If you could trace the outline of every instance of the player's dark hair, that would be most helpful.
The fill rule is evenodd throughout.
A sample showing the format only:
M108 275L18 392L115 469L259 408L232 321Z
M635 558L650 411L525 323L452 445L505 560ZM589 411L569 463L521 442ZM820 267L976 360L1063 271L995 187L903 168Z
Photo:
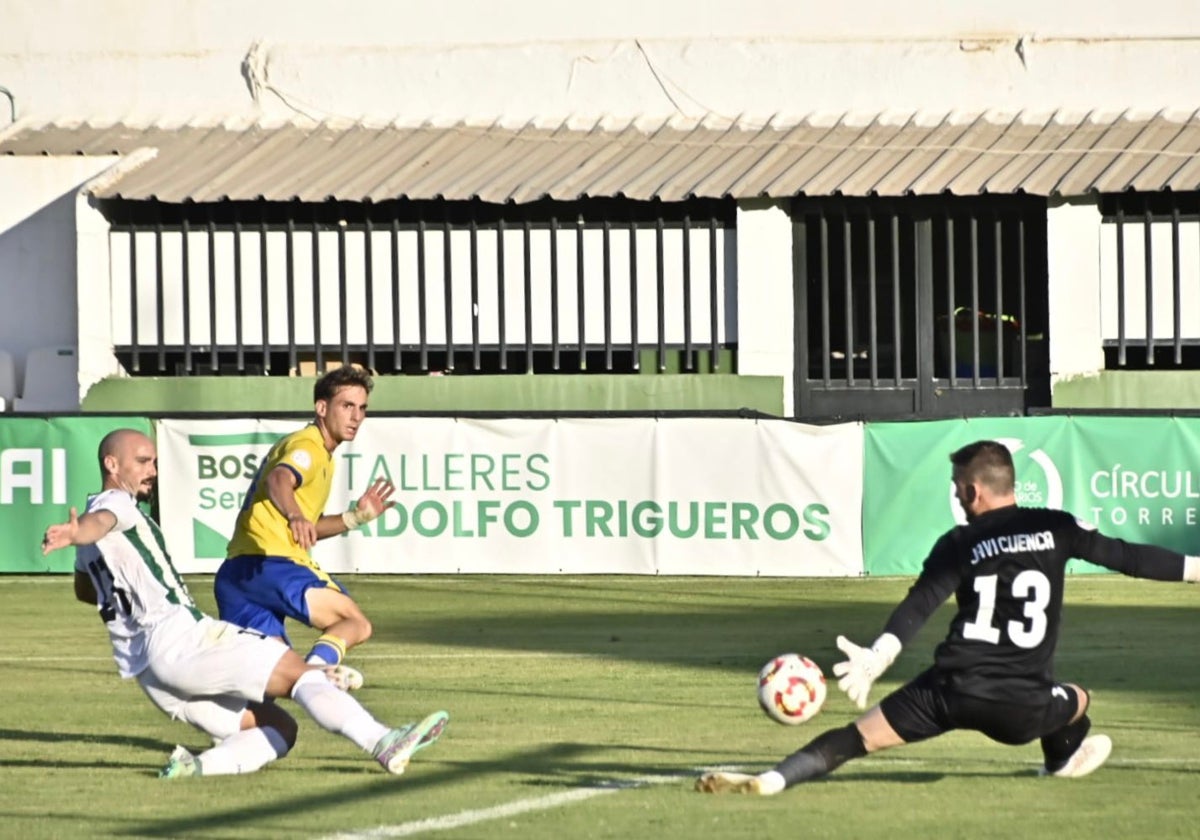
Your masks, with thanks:
M1011 453L1002 443L990 440L982 440L964 446L950 455L950 459L959 478L968 483L979 482L997 494L1006 494L1014 491L1015 471Z
M314 401L330 401L342 387L357 386L364 388L369 395L373 388L373 379L367 371L349 365L345 365L327 372L318 379L314 386Z

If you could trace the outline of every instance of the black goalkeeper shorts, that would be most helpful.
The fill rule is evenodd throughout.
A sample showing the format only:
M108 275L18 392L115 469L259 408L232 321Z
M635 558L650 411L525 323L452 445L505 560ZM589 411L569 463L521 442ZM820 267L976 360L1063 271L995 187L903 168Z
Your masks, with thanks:
M1047 684L1044 689L1032 694L1030 704L1016 704L963 695L948 686L946 678L935 668L930 668L883 699L879 705L886 720L906 743L914 743L957 729L975 730L998 742L1009 745L1020 745L1060 730L1069 723L1078 710L1079 701L1075 691L1063 684Z

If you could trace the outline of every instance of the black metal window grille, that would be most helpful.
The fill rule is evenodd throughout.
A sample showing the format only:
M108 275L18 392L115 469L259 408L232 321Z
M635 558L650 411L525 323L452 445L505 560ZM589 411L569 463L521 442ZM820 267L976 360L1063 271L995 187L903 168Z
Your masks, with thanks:
M103 206L111 225L113 335L118 357L132 375L281 374L325 371L330 362L358 363L380 373L454 374L547 373L731 372L736 352L736 246L734 202L698 200L676 203L599 200L498 206L477 202L298 203L230 202L206 205L111 201Z
M793 209L797 320L796 416L950 416L966 413L1019 413L1029 405L1048 403L1048 357L1046 351L1045 206L1042 200L1008 196L966 199L909 197L904 199L796 198Z
M1159 368L1200 369L1200 193L1167 193L1126 193L1101 197L1101 324L1106 369L1146 370Z

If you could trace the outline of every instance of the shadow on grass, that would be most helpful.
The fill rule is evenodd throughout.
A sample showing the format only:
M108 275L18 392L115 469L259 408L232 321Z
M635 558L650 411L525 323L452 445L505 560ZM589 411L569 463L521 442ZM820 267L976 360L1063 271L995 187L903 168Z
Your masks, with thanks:
M62 743L75 745L102 744L124 747L134 747L167 754L174 747L174 743L155 739L91 733L52 732L12 729L0 729L0 741L7 742L25 741L39 743ZM87 762L79 766L103 766L126 767L130 765L122 763L109 765L101 763ZM68 762L47 761L44 766L65 766ZM5 759L4 763L8 766L22 763ZM26 762L24 766L37 766L37 762Z
M214 807L205 814L146 821L125 828L118 835L164 837L195 836L207 830L236 828L240 825L268 825L273 818L320 811L325 808L398 796L412 797L424 790L479 778L491 774L539 776L529 783L567 789L594 786L610 787L624 779L652 776L689 776L697 771L694 767L613 762L587 762L587 755L597 751L609 752L615 748L612 744L559 743L547 745L527 751L514 751L494 760L454 763L435 770L422 767L418 759L401 778L379 774L352 791L342 787L325 795L308 792L293 797L281 798L275 801L225 809ZM642 752L667 752L656 748L626 746L617 748ZM187 784L204 784L198 780L190 780Z
M589 580L582 582L490 578L464 581L420 581L419 598L424 608L414 611L404 580L363 583L356 587L375 628L374 641L400 648L417 644L474 650L594 656L651 664L667 664L726 671L744 671L785 650L796 650L814 658L827 669L842 657L834 643L838 633L864 643L876 637L906 589L897 585L887 590L896 600L852 598L848 580L829 598L829 587L809 584L804 580L758 581L762 592L755 598L744 581L699 593L656 578L639 585L623 581ZM1152 692L1196 690L1197 674L1174 667L1172 655L1161 646L1161 637L1183 635L1195 625L1192 607L1140 604L1136 606L1070 602L1073 581L1069 581L1057 662L1060 678L1096 687ZM943 639L954 612L949 602L929 619L892 675L895 680L914 675L931 663L933 647ZM1137 668L1113 665L1136 650ZM1169 600L1171 584L1159 585ZM1153 679L1144 679L1143 671L1153 671Z

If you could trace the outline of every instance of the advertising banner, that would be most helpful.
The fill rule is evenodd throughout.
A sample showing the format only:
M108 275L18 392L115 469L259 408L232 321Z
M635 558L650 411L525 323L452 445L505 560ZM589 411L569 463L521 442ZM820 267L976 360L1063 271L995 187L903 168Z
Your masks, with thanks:
M1016 494L1019 505L1061 508L1096 526L1102 533L1134 542L1153 543L1191 554L1200 549L1200 469L1192 467L1200 440L1200 418L1051 416L1023 418L987 418L914 423L868 424L865 433L865 482L863 504L865 571L875 575L915 575L936 538L964 518L953 493L949 455L960 446L983 438L1001 440L1013 453L1017 479ZM1104 571L1081 561L1070 561L1068 572Z
M377 477L389 477L397 487L395 507L361 530L319 542L312 555L328 572L405 573L599 573L693 575L833 576L861 575L862 425L815 426L784 421L719 418L506 419L370 418L354 441L335 449L334 487L326 512L344 511ZM213 571L219 564L249 483L274 440L304 424L292 420L165 420L158 423L161 522L180 571Z
M0 531L4 536L4 545L0 552L0 572L70 572L74 566L74 551L61 550L43 558L40 548L43 533L50 524L66 521L70 505L83 512L89 493L98 492L101 484L97 453L103 435L119 427L132 428L150 434L150 421L140 418L82 417L43 418L0 416Z

